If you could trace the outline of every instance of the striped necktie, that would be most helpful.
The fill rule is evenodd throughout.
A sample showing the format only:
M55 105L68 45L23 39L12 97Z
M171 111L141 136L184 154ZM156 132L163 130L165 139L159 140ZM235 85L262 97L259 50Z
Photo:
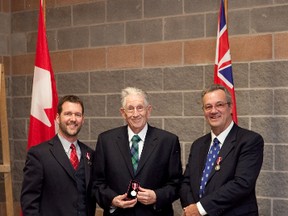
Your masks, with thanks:
M79 164L79 162L77 154L75 145L72 143L70 147L71 149L70 157L70 161L74 169L76 170Z

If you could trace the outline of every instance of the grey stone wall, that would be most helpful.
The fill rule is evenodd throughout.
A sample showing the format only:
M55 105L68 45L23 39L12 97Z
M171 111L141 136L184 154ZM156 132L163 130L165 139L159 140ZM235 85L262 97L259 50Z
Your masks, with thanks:
M150 124L177 134L181 140L183 168L185 167L192 141L210 130L202 115L200 100L201 89L213 82L213 70L219 1L214 0L111 0L79 1L47 1L46 21L48 42L59 96L67 94L77 94L84 100L86 121L79 138L94 148L96 143L98 134L105 130L124 124L119 112L120 104L119 92L126 86L137 86L149 92L153 108ZM239 125L258 132L263 135L265 142L265 153L263 166L257 184L257 195L261 216L283 216L288 214L288 157L288 113L287 109L288 95L288 0L229 0L229 11L228 16L229 30L237 104ZM11 57L10 72L7 77L9 123L13 171L14 199L18 203L26 152L30 107L33 70L38 18L38 3L33 7L24 1L13 1L11 14L0 13L0 39L0 55ZM179 202L175 202L176 216L182 214ZM11 48L4 41L11 41ZM5 200L1 192L0 201Z

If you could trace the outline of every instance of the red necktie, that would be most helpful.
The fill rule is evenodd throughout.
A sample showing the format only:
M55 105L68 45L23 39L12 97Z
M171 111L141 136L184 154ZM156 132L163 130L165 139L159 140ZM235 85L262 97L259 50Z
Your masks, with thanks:
M70 161L74 169L76 170L78 166L79 162L76 151L76 148L74 144L72 143L70 147L71 149L70 157Z

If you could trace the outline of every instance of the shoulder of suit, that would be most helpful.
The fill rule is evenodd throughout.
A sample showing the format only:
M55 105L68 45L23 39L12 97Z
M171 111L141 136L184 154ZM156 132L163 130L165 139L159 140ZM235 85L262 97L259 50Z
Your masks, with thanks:
M78 145L82 147L83 148L87 149L87 151L91 151L92 153L94 151L91 147L84 143L78 140Z
M202 143L202 144L207 142L210 141L211 141L211 133L210 132L196 139L193 143L193 144L196 143L194 144L198 143Z
M241 136L250 137L250 138L252 137L256 137L258 136L262 138L263 139L261 134L258 133L254 131L244 128L240 127L237 125L236 126L237 132L237 136Z
M109 135L110 136L112 134L116 134L120 133L121 134L126 131L128 134L127 130L127 126L122 126L114 128L113 128L105 131L99 134L99 136L105 136Z
M41 143L37 145L30 147L28 151L31 152L38 152L36 151L42 152L46 150L44 149L50 149L50 148L53 143L53 139L49 140L48 140Z
M169 131L162 129L154 127L149 125L148 130L149 132L149 130L153 132L154 133L163 135L168 136L174 137L178 137L177 135Z

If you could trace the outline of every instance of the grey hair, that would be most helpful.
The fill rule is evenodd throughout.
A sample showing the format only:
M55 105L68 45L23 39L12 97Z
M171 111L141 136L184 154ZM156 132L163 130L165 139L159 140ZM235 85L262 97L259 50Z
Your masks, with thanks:
M126 104L126 100L127 96L132 95L142 96L144 98L144 102L145 106L148 106L149 104L148 98L148 94L144 91L138 88L134 87L126 87L126 88L122 90L121 95L121 103L123 108L124 108Z
M211 85L204 90L202 92L201 96L202 100L203 98L206 94L217 90L221 90L225 92L227 102L230 106L232 103L232 101L230 92L223 86L219 84L213 84Z

